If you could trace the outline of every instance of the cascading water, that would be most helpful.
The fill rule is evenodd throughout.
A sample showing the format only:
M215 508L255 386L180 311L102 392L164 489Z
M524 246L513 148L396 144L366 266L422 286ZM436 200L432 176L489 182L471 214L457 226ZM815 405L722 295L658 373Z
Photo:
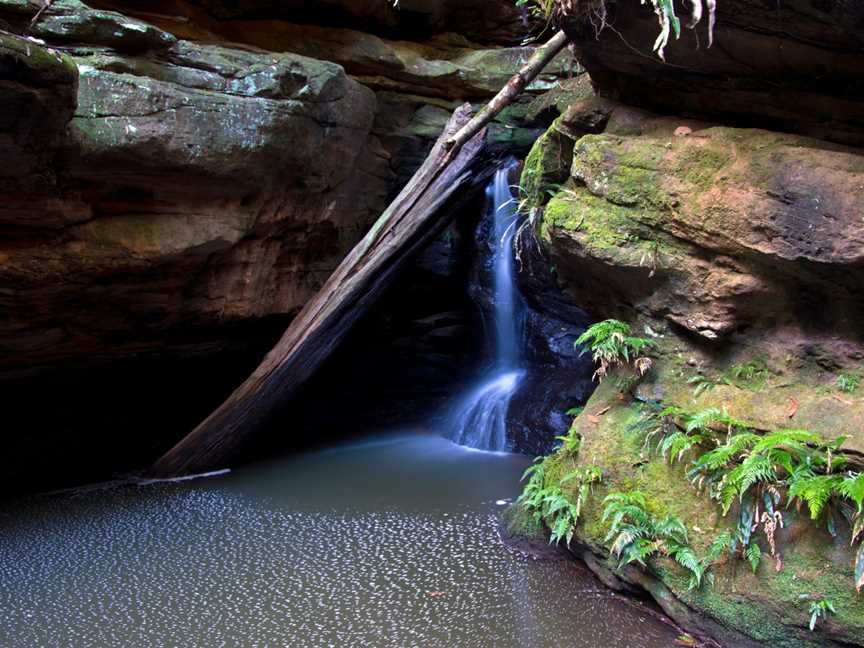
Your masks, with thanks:
M497 171L487 190L489 209L488 217L494 221L489 233L493 237L492 252L492 293L495 340L494 364L490 374L459 403L451 420L452 438L456 443L474 448L492 451L507 451L506 419L509 403L524 373L520 366L519 304L520 300L513 276L513 240L517 227L518 216L510 191L508 178L512 165L506 165Z

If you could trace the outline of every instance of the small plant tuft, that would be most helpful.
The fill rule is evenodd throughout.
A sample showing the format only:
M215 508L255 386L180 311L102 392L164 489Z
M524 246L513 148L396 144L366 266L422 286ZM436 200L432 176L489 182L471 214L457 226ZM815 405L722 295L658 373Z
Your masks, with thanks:
M698 396L720 385L729 385L743 390L758 391L764 388L766 383L771 376L771 372L763 358L757 358L746 363L732 365L716 378L701 374L697 374L686 381L694 387L694 396Z
M811 602L809 607L810 615L809 627L810 631L814 630L818 620L827 618L828 614L836 614L835 606L832 600L828 599L819 599L821 600Z
M556 440L561 442L561 449L564 453L572 455L577 455L581 447L581 436L576 433L574 428L572 429L565 435L556 436Z
M648 354L653 342L645 338L632 336L630 324L613 319L609 319L591 325L575 342L575 346L583 346L582 354L591 351L594 360L599 365L594 375L600 382L613 370L622 366L631 366L636 376L642 377L651 369L652 361Z
M536 16L550 22L559 22L567 16L586 15L598 34L608 26L606 0L516 0L516 6L528 8ZM650 4L655 13L660 31L653 45L653 51L665 62L664 51L673 33L676 39L681 36L681 20L676 14L673 0L640 0L640 4ZM712 46L716 16L716 8L717 0L685 0L690 7L690 15L685 27L693 30L702 20L703 15L707 10L708 20L708 48ZM398 0L394 2L398 7Z
M856 391L860 384L860 377L855 374L845 374L845 373L838 376L835 383L838 390L847 393L852 393Z

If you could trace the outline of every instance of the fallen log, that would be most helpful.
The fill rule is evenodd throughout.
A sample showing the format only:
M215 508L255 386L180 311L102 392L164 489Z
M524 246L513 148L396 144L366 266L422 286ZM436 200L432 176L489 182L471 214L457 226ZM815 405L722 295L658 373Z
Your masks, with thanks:
M149 472L153 477L171 477L220 468L242 447L280 401L287 399L313 374L336 347L359 317L367 311L405 262L448 224L452 216L441 212L447 201L460 192L484 182L493 169L484 156L485 126L533 80L542 69L566 44L566 39L560 31L550 42L538 49L525 65L489 104L472 119L470 104L456 110L424 163L397 197L293 321L283 336L258 367L222 404L190 433L156 462Z
M450 220L439 210L454 194L485 181L493 167L483 156L485 130L479 130L446 165L449 154L443 143L469 121L472 108L467 104L455 111L442 135L422 166L362 240L348 255L318 292L292 322L281 339L250 377L235 390L226 401L158 461L150 471L151 476L168 477L220 468L240 448L278 402L291 396L331 353L358 318L365 313L407 259L447 225Z

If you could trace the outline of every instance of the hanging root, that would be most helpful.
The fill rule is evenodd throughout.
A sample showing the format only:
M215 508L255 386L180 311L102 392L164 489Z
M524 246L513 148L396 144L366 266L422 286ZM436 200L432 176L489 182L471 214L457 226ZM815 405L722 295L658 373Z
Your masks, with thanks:
M549 21L560 24L569 18L585 18L590 22L597 36L608 26L607 2L636 2L636 0L519 0L518 4L524 5L533 4L534 12ZM653 49L661 59L665 61L665 49L673 33L676 39L680 37L681 23L675 12L674 0L639 0L642 5L650 4L655 12L660 31L655 41ZM690 5L690 18L684 27L694 30L701 22L706 10L708 15L708 48L713 44L714 30L716 22L716 12L717 0L683 0Z

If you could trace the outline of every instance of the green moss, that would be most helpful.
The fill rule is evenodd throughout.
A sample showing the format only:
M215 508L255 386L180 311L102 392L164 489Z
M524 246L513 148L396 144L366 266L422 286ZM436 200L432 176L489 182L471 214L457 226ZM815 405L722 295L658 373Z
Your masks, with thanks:
M618 205L611 204L582 187L566 187L555 195L546 207L540 228L541 238L548 240L552 228L579 233L580 242L591 250L612 255L623 265L639 265L647 254L651 255L672 251L664 242L649 237L653 236L652 231L637 220L635 210Z
M520 180L520 195L522 210L527 210L544 206L554 191L569 175L573 148L573 141L559 133L553 126L535 142L526 158Z
M17 61L17 65L13 68L16 80L39 85L58 83L62 84L73 83L77 77L77 68L71 58L64 54L55 51L51 51L31 41L9 34L0 34L0 59L13 59Z
M539 96L530 103L527 115L528 119L535 119L546 111L551 109L563 114L569 107L577 102L594 96L594 91L589 76L585 74L580 74L574 78L561 80L553 88Z
M521 504L517 503L506 508L503 515L504 530L509 537L517 540L540 541L545 542L548 534L546 528L540 521L535 518L534 514Z
M664 158L669 151L658 141L650 139L625 138L614 135L603 134L583 136L574 148L573 176L584 181L592 192L603 196L607 201L620 205L639 206L653 210L668 209L674 202L663 188L662 182L665 172Z
M676 156L677 162L675 170L684 179L703 188L707 188L715 179L720 170L732 161L732 155L730 151L713 145L703 146L696 146L690 145L685 148Z

